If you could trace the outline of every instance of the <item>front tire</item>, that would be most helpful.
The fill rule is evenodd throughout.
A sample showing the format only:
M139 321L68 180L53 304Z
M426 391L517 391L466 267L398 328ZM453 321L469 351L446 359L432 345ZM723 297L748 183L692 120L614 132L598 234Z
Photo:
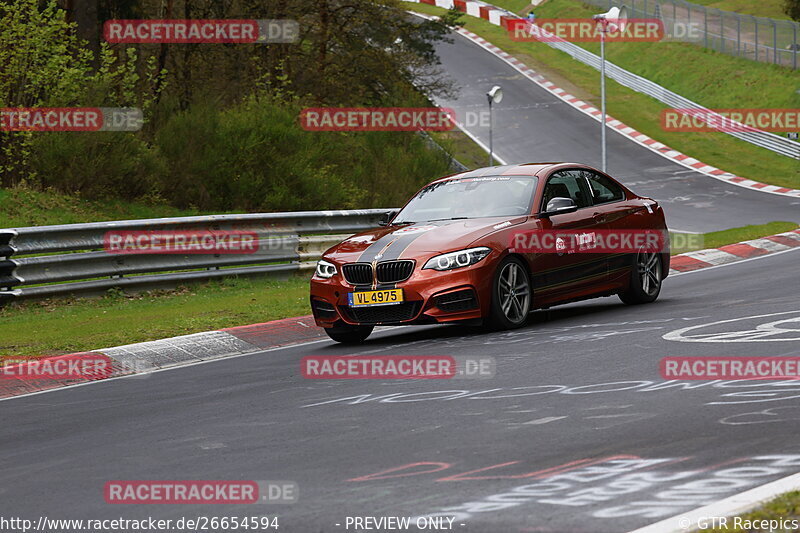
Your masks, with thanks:
M367 339L373 330L375 326L355 326L348 325L332 328L325 328L326 334L333 340L342 344L361 344Z
M654 252L639 252L635 258L631 274L629 289L619 294L620 299L626 304L631 305L650 303L656 300L659 296L662 284L662 263L660 255Z
M532 302L532 290L527 267L521 260L510 255L502 261L496 270L492 287L492 298L490 314L487 322L490 329L497 330L515 329L524 326L527 321Z

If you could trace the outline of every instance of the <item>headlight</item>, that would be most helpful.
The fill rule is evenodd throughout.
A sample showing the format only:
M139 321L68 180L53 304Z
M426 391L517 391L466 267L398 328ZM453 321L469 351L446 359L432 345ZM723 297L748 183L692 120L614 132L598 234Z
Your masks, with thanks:
M336 266L333 264L324 260L319 260L317 264L315 273L318 277L328 279L335 275L337 272Z
M491 253L491 248L479 247L444 254L436 256L427 261L422 269L432 269L440 271L445 271L472 265L480 261Z

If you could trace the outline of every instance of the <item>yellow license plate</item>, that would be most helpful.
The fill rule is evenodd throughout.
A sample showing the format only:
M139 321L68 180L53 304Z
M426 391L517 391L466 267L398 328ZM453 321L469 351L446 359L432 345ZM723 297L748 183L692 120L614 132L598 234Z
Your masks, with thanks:
M350 293L348 295L349 304L351 307L368 306L397 304L403 302L403 289L389 289L387 290L365 291Z

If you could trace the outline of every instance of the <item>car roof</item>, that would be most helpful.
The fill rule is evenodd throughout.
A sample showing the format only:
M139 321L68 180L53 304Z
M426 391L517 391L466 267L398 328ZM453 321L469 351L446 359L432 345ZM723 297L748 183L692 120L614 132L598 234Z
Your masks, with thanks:
M548 162L544 163L528 163L496 166L480 168L450 175L434 181L434 182L452 179L469 178L489 176L510 176L514 175L527 176L537 176L559 168L591 168L584 164L563 162Z

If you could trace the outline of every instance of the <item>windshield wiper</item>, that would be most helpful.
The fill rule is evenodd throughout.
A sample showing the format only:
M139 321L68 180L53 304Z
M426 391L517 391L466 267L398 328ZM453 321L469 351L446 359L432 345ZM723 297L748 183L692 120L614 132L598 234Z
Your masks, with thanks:
M387 225L392 226L397 225L412 224L428 222L439 221L462 220L470 219L472 217L452 217L454 218L433 219L413 221L405 221L393 222Z

